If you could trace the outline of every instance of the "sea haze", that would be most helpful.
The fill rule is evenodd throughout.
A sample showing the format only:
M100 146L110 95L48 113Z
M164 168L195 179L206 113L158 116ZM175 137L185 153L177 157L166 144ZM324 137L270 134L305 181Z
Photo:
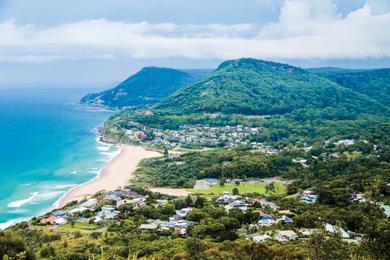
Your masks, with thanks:
M115 147L98 142L94 129L102 124L112 114L107 112L89 112L75 104L85 92L74 90L19 89L15 90L0 90L0 136L1 140L0 159L0 217L0 226L18 219L30 217L43 212L49 208L70 188L94 178L97 174L99 169L116 151Z

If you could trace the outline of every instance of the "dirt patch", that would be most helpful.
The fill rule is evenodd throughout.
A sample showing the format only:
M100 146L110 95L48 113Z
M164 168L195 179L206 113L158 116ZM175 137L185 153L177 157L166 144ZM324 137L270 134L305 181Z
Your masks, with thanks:
M151 188L150 190L153 192L162 194L166 195L179 197L183 196L187 196L192 193L189 192L185 189L166 188Z

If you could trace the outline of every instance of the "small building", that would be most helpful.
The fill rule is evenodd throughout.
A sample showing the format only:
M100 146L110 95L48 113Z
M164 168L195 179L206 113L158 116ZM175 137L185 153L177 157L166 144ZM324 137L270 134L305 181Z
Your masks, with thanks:
M40 223L43 224L47 224L54 225L58 217L53 215L50 216L41 220Z
M96 206L98 201L96 200L98 199L88 199L88 200L81 204L79 205L87 208L91 208Z
M156 201L159 207L160 206L162 207L168 204L168 200L164 199L157 199Z
M107 194L104 198L104 200L109 201L113 201L117 202L117 201L121 200L121 197L116 194L110 193L112 194Z
M295 240L299 237L298 236L293 230L278 230L277 233L276 240L281 241L279 242Z
M262 216L258 222L258 225L261 226L270 226L274 224L275 224L275 220L270 216L263 216L263 218Z
M384 215L385 214L387 218L390 218L390 205L386 205L382 204L380 205L381 209L385 210L384 211Z
M288 217L285 215L282 216L282 217L277 220L277 222L282 223L287 223L285 224L293 223L293 219Z
M122 206L122 205L131 204L133 200L131 199L123 199L116 202L116 207L118 208Z
M55 225L63 225L67 223L67 219L66 219L63 217L57 217L57 219L55 221Z
M158 224L154 223L150 223L146 224L141 224L139 227L139 229L144 231L157 230L158 226L159 228Z
M343 239L347 239L350 238L350 235L343 229L341 227L337 227L332 225L328 223L326 223L324 227L326 232L333 233L339 233Z
M302 196L300 201L308 204L312 204L316 202L318 198L318 195L312 194L308 194L310 195L304 195Z
M184 208L180 210L176 210L176 215L177 215L181 218L182 218L186 217L188 213L192 211L192 208Z
M269 239L272 239L272 237L266 234L262 235L257 235L252 237L252 240L255 242L262 242Z

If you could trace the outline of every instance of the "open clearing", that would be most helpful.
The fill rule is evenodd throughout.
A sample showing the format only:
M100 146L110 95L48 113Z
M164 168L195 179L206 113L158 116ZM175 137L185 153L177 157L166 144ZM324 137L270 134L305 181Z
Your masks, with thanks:
M241 183L237 186L236 184L232 183L226 183L223 187L218 184L209 186L209 189L188 189L188 191L194 194L205 195L220 195L224 192L231 192L233 188L237 187L240 194L251 193L257 193L267 195L280 194L284 194L286 191L286 187L279 181L275 181L275 193L266 193L266 183L256 182L249 182Z

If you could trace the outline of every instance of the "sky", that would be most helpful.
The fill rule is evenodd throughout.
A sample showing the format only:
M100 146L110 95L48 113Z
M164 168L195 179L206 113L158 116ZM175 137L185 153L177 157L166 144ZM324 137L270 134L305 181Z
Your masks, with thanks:
M206 0L12 0L0 0L0 87L38 86L61 87L105 88L116 84L144 66L162 66L178 68L214 68L223 60L247 57L286 62L297 66L310 67L331 66L357 68L390 67L390 0Z

